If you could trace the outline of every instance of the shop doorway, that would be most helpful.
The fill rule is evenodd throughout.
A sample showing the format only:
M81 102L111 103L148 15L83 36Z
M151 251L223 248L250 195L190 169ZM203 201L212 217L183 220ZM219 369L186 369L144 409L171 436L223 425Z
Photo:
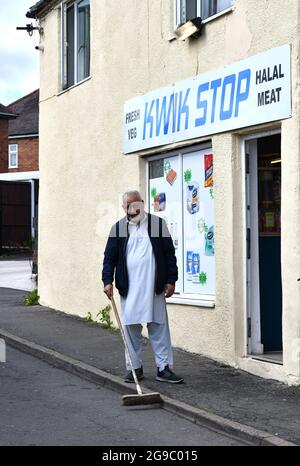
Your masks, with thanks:
M271 362L282 363L282 294L281 271L281 134L272 135L246 141L246 207L247 217L246 221L247 231L246 235L247 253L247 300L248 354Z

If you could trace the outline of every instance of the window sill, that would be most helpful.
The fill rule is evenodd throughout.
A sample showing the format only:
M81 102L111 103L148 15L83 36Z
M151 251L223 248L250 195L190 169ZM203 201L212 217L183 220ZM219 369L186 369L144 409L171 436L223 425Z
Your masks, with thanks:
M215 306L215 298L213 297L210 299L201 298L197 297L174 296L166 299L167 304L176 304L190 306L209 308L214 308Z
M58 96L62 95L71 90L83 84L88 81L93 77L90 76L81 81L61 91L56 95Z
M232 6L214 15L209 17L202 21L202 24L206 24L217 19L234 11L236 7L234 6ZM168 38L168 41L171 42L177 39L177 37L175 31L174 31L172 35Z

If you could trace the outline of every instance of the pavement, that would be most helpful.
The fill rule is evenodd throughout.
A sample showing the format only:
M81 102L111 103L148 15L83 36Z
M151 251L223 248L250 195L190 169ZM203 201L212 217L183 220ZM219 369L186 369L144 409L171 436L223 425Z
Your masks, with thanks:
M7 354L7 364L0 363L1 393L0 402L1 421L0 426L0 445L12 446L43 445L120 446L153 445L168 446L242 446L242 442L194 424L155 406L150 406L139 409L121 406L119 394L114 391L79 378L67 372L48 365L36 358L8 347ZM145 419L148 425L145 430Z
M149 342L145 338L143 349L143 361L145 377L142 383L144 391L159 391L162 395L164 408L201 425L209 425L217 430L233 434L256 445L286 445L290 442L300 446L300 388L287 386L275 381L263 379L233 368L225 366L202 356L188 353L174 348L175 369L177 373L184 377L185 384L171 385L155 381L155 365ZM9 344L39 357L53 364L125 394L135 389L122 381L124 370L124 353L120 334L102 328L76 316L72 316L41 306L27 307L21 304L27 293L23 291L0 287L0 336Z
M7 287L21 290L30 291L34 290L36 287L35 281L32 278L30 260L30 256L22 254L4 257L0 256L0 287Z

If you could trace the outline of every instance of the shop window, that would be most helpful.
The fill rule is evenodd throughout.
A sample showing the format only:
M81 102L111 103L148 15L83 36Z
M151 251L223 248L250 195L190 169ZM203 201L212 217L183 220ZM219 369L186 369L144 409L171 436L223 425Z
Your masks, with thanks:
M8 168L18 168L18 144L9 144L8 157Z
M180 25L196 17L200 17L204 20L217 14L233 6L235 0L175 0L175 29Z
M149 212L162 217L166 222L172 237L176 253L179 273L179 279L176 285L175 297L179 298L200 299L213 302L215 293L214 203L213 172L213 155L211 149L202 149L194 152L177 154L169 157L165 156L157 159L148 161L148 208Z
M70 3L66 2L62 4L62 87L65 89L89 77L90 71L90 0L78 0Z

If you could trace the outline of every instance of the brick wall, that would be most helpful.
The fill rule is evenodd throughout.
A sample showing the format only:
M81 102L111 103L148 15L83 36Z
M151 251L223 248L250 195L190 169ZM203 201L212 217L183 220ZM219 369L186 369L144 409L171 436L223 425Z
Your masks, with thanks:
M18 169L9 169L6 171L10 172L39 171L38 157L39 147L39 143L38 136L34 138L10 139L8 140L8 144L18 144ZM6 159L6 165L8 168L8 159ZM8 147L7 152L8 154Z
M5 119L1 119L0 117L0 173L4 173L8 171L7 155L8 153L8 121Z

